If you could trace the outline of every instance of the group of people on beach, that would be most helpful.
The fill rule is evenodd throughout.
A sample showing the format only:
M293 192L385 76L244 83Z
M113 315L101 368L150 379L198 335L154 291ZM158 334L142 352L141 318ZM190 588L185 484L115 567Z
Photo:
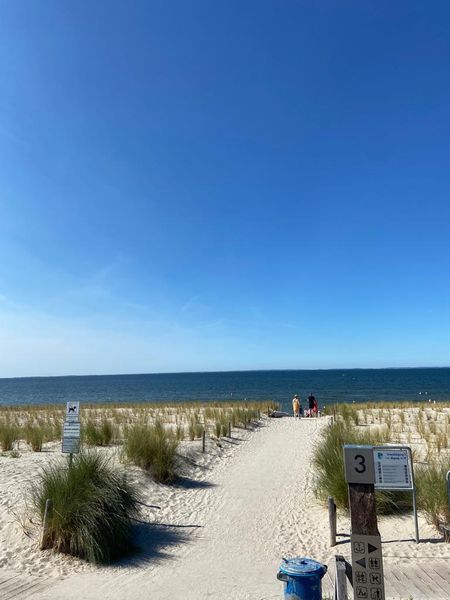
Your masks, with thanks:
M293 411L293 416L299 418L303 416L308 417L318 417L318 406L317 401L315 397L311 392L307 399L308 404L308 408L304 412L302 406L300 397L298 394L294 394L292 401Z

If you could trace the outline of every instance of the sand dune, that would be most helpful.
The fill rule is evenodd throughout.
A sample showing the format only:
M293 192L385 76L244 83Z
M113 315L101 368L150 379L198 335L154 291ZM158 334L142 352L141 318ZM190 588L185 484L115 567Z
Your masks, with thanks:
M139 541L144 551L138 556L113 567L96 568L74 559L36 550L36 538L27 538L10 511L13 506L17 506L28 481L43 462L52 458L51 454L28 453L17 459L2 459L2 481L0 491L0 566L45 577L52 585L35 595L36 600L75 599L181 599L259 600L282 597L282 584L275 579L281 556L309 556L331 565L336 552L349 557L350 549L345 536L340 539L345 543L330 549L327 512L314 498L312 491L313 475L310 465L313 445L320 442L320 434L328 419L285 419L267 420L253 432L235 429L235 439L219 448L212 443L206 456L191 447L189 460L185 462L185 478L175 487L157 485L135 468L129 470L129 477L137 480L145 491L147 503L161 508L144 508L142 519L149 524L138 527ZM429 540L418 545L413 541L414 526L412 516L379 518L385 558L402 564L406 558L450 556L449 545L433 543L439 536L420 519L421 538ZM338 532L350 534L348 517L339 517Z

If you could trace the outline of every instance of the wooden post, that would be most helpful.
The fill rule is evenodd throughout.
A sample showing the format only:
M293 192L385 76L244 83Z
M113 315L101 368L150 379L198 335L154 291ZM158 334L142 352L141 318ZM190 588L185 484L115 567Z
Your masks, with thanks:
M333 547L336 545L336 505L333 497L328 497L328 512L329 516L330 536L330 546Z
M347 589L346 566L344 557L336 554L335 559L335 571L334 594L334 600L348 600Z
M350 511L351 513L351 528L352 534L367 535L380 535L378 530L377 521L375 501L375 489L373 484L368 484L348 483Z
M205 428L202 433L202 452L205 453L206 439L206 433Z
M245 414L244 419L244 429L247 429L247 418Z
M47 499L46 502L41 534L40 549L43 550L49 547L48 533L48 529L49 521L51 517L53 509L53 502L51 499Z
M345 474L348 487L351 522L351 534L350 538L353 570L352 572L354 600L364 599L385 600L381 537L378 530L375 500L375 469L372 446L354 445L344 445L344 454Z
M352 553L354 600L359 600L366 597L378 600L385 600L385 596L381 538L378 529L375 502L375 491L374 484L368 483L348 483L351 518L351 536L350 540Z
M231 438L231 422L229 422L228 425L228 437Z

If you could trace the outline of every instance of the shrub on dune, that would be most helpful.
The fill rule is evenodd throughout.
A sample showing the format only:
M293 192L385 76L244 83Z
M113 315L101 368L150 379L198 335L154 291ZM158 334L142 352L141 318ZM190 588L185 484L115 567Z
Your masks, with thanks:
M173 480L175 476L176 458L176 452L178 445L178 441L175 433L170 430L166 430L162 422L156 421L154 425L138 424L131 427L127 430L124 445L123 451L125 459L149 472L156 481L167 483Z
M182 441L184 438L185 434L185 430L183 425L181 424L177 424L175 434L176 438L178 441Z
M6 421L0 425L0 444L3 451L8 451L12 450L14 442L18 439L18 431L17 427Z
M113 423L108 418L103 418L101 423L102 445L109 445L112 441L114 437L114 432L115 434Z
M192 419L189 419L188 428L189 439L192 441L195 439L196 435L196 421L194 418L190 418Z
M87 444L93 446L106 446L110 444L114 436L114 431L113 424L107 418L103 418L102 421L98 423L92 420L88 420L85 425L83 432L84 438Z
M446 457L419 468L415 475L416 481L418 505L419 509L423 511L428 521L438 529L441 524L445 524L450 525L450 513L448 504L446 474L450 469L450 458Z
M199 422L197 422L195 428L195 436L199 438L202 437L204 429L204 426Z
M92 420L88 420L84 425L83 430L83 441L85 441L87 445L92 446L101 445L101 433L99 428L97 424Z
M129 552L132 548L130 537L132 520L138 513L140 496L136 488L125 481L125 476L112 469L107 458L94 453L81 453L75 457L71 468L64 462L45 467L31 490L31 499L36 512L43 518L47 499L53 500L53 510L50 516L47 536L45 542L46 547L81 558L94 563L107 563Z
M33 451L38 452L42 451L42 447L44 442L46 438L46 431L44 427L39 425L28 425L25 430L25 437L26 441L31 447Z
M349 442L348 428L344 424L339 422L327 429L314 451L313 460L316 476L316 493L319 497L324 498L328 496L332 496L339 507L347 507L348 503L348 497L347 485L345 481L343 454L343 445Z

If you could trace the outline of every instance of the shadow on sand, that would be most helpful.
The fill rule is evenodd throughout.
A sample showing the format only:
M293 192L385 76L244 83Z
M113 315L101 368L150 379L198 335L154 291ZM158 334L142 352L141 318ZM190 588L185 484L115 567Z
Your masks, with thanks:
M182 476L178 476L173 483L171 487L175 488L192 489L206 489L214 487L216 485L208 481L200 481L192 479L188 477Z
M143 523L139 522L134 527L134 538L133 542L135 548L132 554L115 564L125 567L138 567L150 563L154 565L166 560L170 560L175 557L170 551L171 548L190 542L190 535L193 530L202 527L199 525L175 525L160 523Z

